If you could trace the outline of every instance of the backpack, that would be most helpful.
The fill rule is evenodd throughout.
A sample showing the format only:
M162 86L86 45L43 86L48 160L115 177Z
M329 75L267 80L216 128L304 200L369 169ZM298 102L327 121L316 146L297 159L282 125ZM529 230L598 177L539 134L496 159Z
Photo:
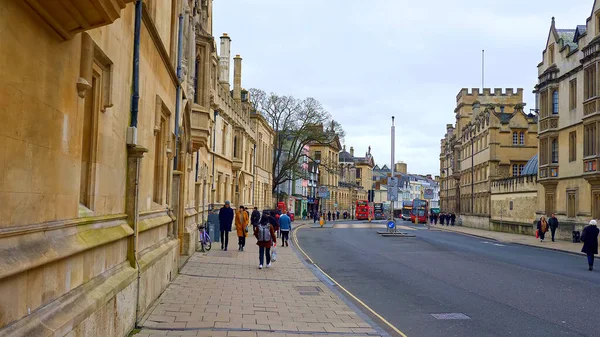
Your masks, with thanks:
M271 241L270 224L262 224L258 226L258 241L262 242L266 242Z

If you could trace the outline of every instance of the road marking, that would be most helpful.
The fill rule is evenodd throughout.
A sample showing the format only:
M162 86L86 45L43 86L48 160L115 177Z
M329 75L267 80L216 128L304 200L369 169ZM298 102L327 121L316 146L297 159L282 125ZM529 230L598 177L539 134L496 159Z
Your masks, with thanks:
M506 246L501 244L495 243L494 243L486 241L482 241L482 243L487 244L488 244L501 247L505 247Z
M360 304L381 321L391 329L401 336L404 337L409 337L389 322L357 297L345 288L334 279L322 270L310 257L300 246L295 232L304 227L304 225L295 228L292 233L292 237L295 245L302 253L314 266L317 269L324 275L353 299Z
M468 316L462 313L443 313L439 314L432 314L430 315L439 320L468 320L472 319Z

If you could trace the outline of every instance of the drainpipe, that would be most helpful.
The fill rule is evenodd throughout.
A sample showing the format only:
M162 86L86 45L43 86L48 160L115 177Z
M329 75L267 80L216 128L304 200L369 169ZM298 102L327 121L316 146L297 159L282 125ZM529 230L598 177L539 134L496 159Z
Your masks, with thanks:
M252 205L255 207L257 207L255 203L255 197L256 179L256 144L254 144L253 151L253 181L252 200Z
M199 181L198 180L199 164L199 149L196 154L196 158L195 171L195 182Z
M217 109L214 112L214 118L213 137L212 158L212 187L211 192L212 194L212 190L215 190L215 158L214 154L216 150L216 124L218 113ZM214 207L215 202L214 197L212 201Z
M177 81L176 96L175 119L175 133L176 137L175 146L175 154L173 166L173 170L177 170L178 165L179 145L179 140L180 135L179 128L180 100L181 90L182 51L183 27L183 14L180 14L179 17L178 40L178 48L177 71Z
M130 126L127 131L127 145L137 145L137 128L139 105L139 74L140 44L142 11L143 7L142 0L137 0L135 6L134 37L133 63L131 107ZM140 285L141 271L138 259L137 245L138 235L139 207L139 162L135 175L134 207L133 234L133 254L137 270L136 306L135 315L135 327L139 328L140 294Z

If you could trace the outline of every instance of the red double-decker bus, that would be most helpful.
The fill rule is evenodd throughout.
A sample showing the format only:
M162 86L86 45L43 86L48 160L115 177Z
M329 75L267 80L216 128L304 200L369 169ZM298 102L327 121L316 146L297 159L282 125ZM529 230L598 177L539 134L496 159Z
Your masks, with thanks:
M366 200L357 200L356 204L355 217L358 220L364 220L373 219L374 217L374 210L372 202L371 204Z
M418 223L427 223L428 219L427 220L428 214L428 201L423 199L414 199L412 203L412 208L410 212L410 216L411 222L415 223L415 218L417 219Z

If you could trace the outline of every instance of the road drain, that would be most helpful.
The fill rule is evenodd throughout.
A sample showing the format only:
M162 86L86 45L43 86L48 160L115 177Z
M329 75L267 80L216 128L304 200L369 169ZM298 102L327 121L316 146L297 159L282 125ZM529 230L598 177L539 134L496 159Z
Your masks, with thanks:
M442 313L438 314L431 314L433 317L439 320L466 320L471 319L470 317L462 313Z
M305 296L318 296L322 290L320 287L316 286L294 286L294 289L299 292L300 295Z

